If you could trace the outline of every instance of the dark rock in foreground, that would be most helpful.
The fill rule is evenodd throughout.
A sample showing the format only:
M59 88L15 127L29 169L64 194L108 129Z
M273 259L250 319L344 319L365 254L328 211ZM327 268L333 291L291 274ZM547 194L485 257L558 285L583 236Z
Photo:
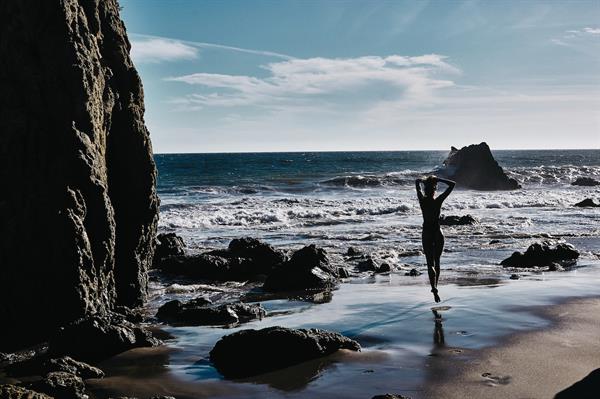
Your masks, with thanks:
M266 312L260 304L248 304L240 302L233 304L225 304L217 306L212 306L212 303L201 297L190 301L183 303L178 300L171 301L160 307L156 315L159 320L170 324L194 326L205 325L220 325L229 326L257 319L261 319L266 316Z
M9 384L0 385L0 399L52 399L54 398L43 393L38 392L19 386Z
M600 185L600 181L598 181L592 178L586 177L580 177L571 183L571 185L586 186L595 186Z
M543 242L530 245L524 253L519 252L515 252L508 258L502 261L501 264L506 267L524 267L547 266L552 266L556 263L574 263L579 256L579 252L570 244L566 243L560 243L554 244L548 240Z
M263 285L263 289L267 291L292 291L310 289L325 289L337 286L339 276L338 269L330 264L325 250L317 247L314 245L309 245L295 252L292 256L289 261L285 262L270 274Z
M174 233L162 233L157 235L156 240L156 247L154 256L155 262L160 260L169 256L177 256L184 255L185 244L182 238Z
M105 373L101 370L86 363L77 361L70 357L65 356L60 358L37 357L9 365L6 369L7 374L11 376L29 376L38 375L42 376L52 372L65 372L85 379L94 378L103 378Z
M285 258L283 252L273 249L270 245L251 238L233 239L227 250L211 251L203 254L170 256L158 261L156 267L166 273L184 276L197 279L220 281L239 281L256 280L265 275L269 274L278 267Z
M458 187L470 188L480 190L513 190L521 187L517 181L507 176L494 158L488 145L484 142L477 145L470 145L459 149L452 147L450 152L443 164L443 168L434 172L440 175L456 181Z
M600 204L595 203L592 199L588 198L585 199L578 203L574 204L575 207L600 207Z
M54 356L69 356L85 361L96 362L133 348L155 346L159 345L160 341L152 337L150 332L125 320L122 316L114 314L107 315L94 315L76 321L60 329L49 342L49 355Z
M88 399L89 397L85 393L85 384L81 378L72 374L65 372L50 372L42 380L36 382L31 385L34 390L45 393L53 397L63 399Z
M410 399L410 397L402 396L404 395L390 394L384 394L382 395L377 395L372 397L372 399Z
M459 225L473 225L478 223L476 219L472 215L466 214L468 215L458 216L454 215L444 216L442 215L440 218L440 225L454 226Z
M147 270L152 260L158 215L158 199L155 188L156 176L149 133L144 123L144 106L142 83L129 56L130 46L116 0L88 1L67 0L59 1L3 0L0 4L0 172L3 188L0 192L0 312L4 332L0 347L14 349L43 341L58 327L90 314L108 311L115 305L138 306L145 300L147 288Z
M338 333L315 329L292 329L281 327L272 327L259 330L250 329L241 331L222 337L210 352L210 359L220 373L229 378L243 378L262 374L267 372L284 368L310 360L329 355L341 349L360 351L360 346L357 342Z

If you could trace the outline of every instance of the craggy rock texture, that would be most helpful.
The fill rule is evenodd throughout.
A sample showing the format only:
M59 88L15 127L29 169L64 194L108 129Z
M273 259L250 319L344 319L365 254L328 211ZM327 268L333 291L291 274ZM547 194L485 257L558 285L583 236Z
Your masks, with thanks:
M502 261L501 264L506 267L524 267L547 266L552 266L556 271L561 269L554 264L561 263L574 263L579 256L579 252L571 244L565 243L554 243L550 241L544 241L544 242L531 244L524 253L519 252L515 252L508 258Z
M239 331L221 338L210 352L210 359L221 374L228 378L240 378L253 376L284 368L310 360L329 355L341 349L360 351L360 346L357 342L338 333L316 329L292 329L281 327L271 327L258 330L251 329Z
M45 393L53 397L63 399L88 399L89 397L85 393L85 385L82 379L79 377L69 373L60 371L48 373L43 379L32 384L32 388L37 391Z
M182 238L174 233L162 233L157 235L156 244L154 258L155 263L160 260L169 256L177 256L184 255L185 244Z
M54 399L51 396L18 386L14 385L6 384L4 385L0 385L0 399Z
M571 183L571 185L586 186L595 186L600 185L600 181L598 181L592 178L586 177L580 177Z
M104 371L85 363L77 361L70 357L65 356L60 358L35 357L31 359L9 365L6 369L8 375L17 377L22 376L45 375L51 372L64 372L78 376L83 379L96 378L104 378Z
M470 145L459 149L452 147L442 169L435 171L437 174L456 181L458 187L470 188L480 190L510 190L517 189L521 187L517 181L508 177L495 160L488 145L484 142L477 145Z
M339 275L338 269L330 264L325 250L317 247L313 244L305 247L295 252L289 260L285 262L270 274L263 285L264 290L273 292L280 291L290 291L310 289L326 289L335 287L338 283Z
M130 349L138 347L148 347L160 345L160 341L153 337L148 330L130 323L120 315L111 314L104 316L96 315L80 319L58 330L49 342L49 354L54 357L69 356L87 362L97 362Z
M0 344L16 346L43 339L59 326L92 313L105 311L117 304L132 306L143 303L147 288L147 270L152 258L157 219L158 200L155 189L156 174L148 131L144 124L144 107L141 81L129 56L130 46L116 0L2 0L0 4L0 173L3 188L0 192L0 312L4 337Z
M202 325L216 325L229 326L262 318L266 316L266 310L259 304L248 304L240 302L231 304L224 304L215 306L209 301L203 297L199 297L184 303L177 300L170 301L159 308L156 316L159 320L175 325L197 326Z
M472 215L467 214L462 216L451 215L447 216L441 216L439 221L440 225L454 226L459 225L473 225L478 223L476 219Z

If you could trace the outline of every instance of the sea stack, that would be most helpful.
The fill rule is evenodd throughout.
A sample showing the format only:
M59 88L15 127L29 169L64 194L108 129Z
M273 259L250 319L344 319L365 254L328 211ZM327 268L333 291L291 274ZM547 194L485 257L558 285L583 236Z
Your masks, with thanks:
M504 171L495 160L487 143L483 143L470 145L459 149L452 147L450 152L443 164L443 168L435 171L435 173L450 179L455 180L459 187L481 190L512 190L521 188L520 184L514 179L508 177Z
M59 326L83 316L107 311L118 305L135 306L144 302L147 288L147 270L152 261L158 214L158 200L155 187L156 174L148 131L144 123L144 107L141 81L129 56L130 46L116 0L5 0L0 3L0 173L3 188L0 192L0 317L3 325L3 338L0 348L13 347L44 339Z

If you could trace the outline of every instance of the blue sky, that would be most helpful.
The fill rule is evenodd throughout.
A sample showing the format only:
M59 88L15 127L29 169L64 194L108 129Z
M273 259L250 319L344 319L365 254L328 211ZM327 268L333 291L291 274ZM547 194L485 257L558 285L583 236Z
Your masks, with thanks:
M146 117L155 152L196 152L443 149L486 141L495 149L524 148L600 148L600 1L587 1L249 1L121 0L122 13L132 44L132 56L145 85Z

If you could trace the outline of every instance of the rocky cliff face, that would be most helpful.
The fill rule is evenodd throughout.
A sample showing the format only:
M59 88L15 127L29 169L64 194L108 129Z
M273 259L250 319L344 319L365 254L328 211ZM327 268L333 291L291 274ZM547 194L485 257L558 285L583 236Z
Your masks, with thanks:
M44 337L57 326L87 314L106 311L118 304L132 306L143 303L147 286L146 272L152 260L158 203L155 187L156 175L149 136L143 120L144 108L141 82L129 56L130 46L116 0L3 0L0 4L0 223L0 319L3 325L3 336L9 336L0 346L29 342Z

